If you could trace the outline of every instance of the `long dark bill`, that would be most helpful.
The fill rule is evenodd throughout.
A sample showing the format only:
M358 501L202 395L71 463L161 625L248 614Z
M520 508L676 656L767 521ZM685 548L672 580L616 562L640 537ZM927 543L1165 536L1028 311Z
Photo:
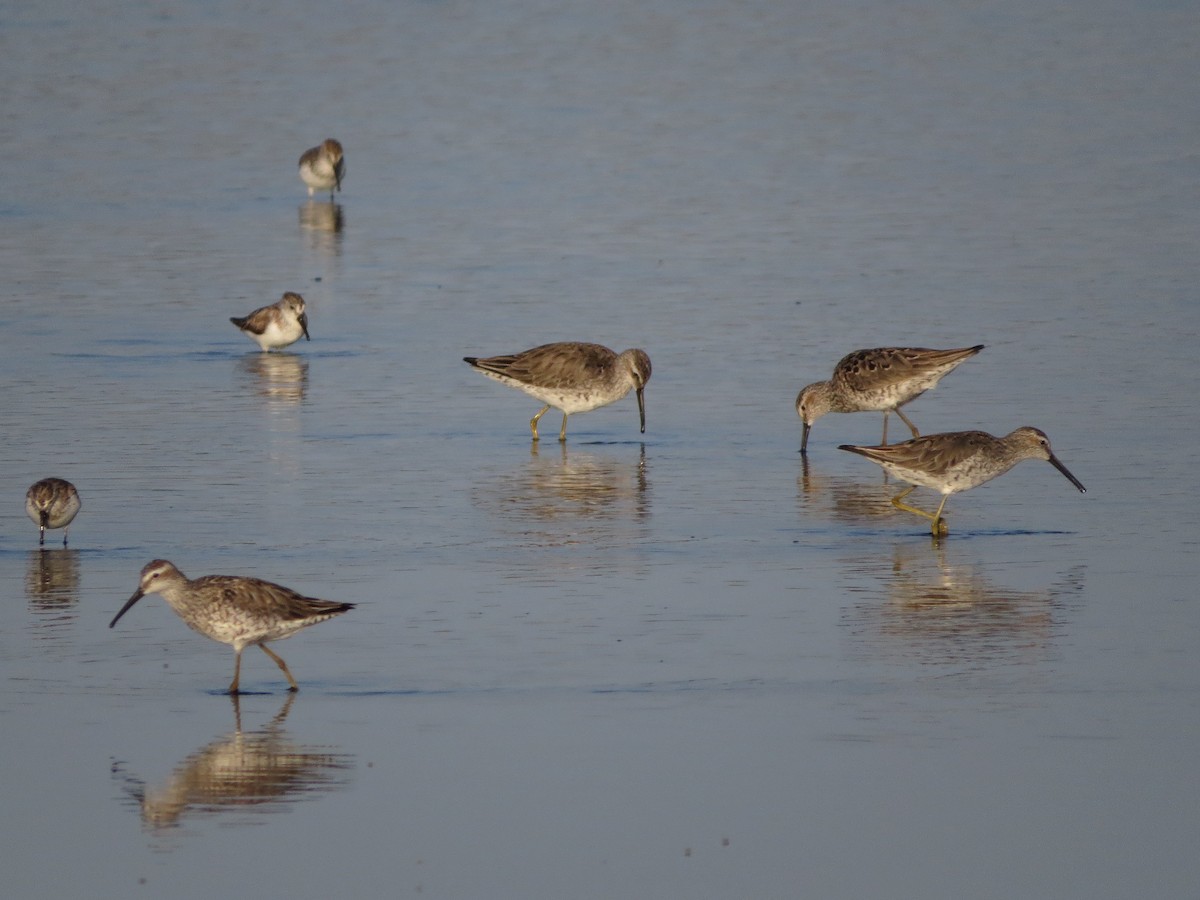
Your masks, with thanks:
M302 328L302 331L306 340L311 340L308 330L308 322L306 314L302 313L298 318L298 321Z
M1049 457L1049 462L1057 469L1082 493L1086 492L1086 488L1082 484L1052 453Z
M639 409L640 423L640 430L644 435L645 429L645 415L644 392L644 388L639 387L636 392Z
M810 430L811 430L811 425L807 422L803 423L802 440L800 451L802 454L806 454L806 448Z
M139 600L145 595L140 589L131 596L131 597L114 617L110 623L109 628L114 627L124 614Z

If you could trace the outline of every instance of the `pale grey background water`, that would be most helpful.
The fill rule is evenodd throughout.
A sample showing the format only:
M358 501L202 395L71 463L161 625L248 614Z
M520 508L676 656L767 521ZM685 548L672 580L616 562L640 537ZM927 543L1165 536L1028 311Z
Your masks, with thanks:
M974 897L1192 897L1199 883L1196 446L1200 12L1188 3L1077 2L499 3L49 3L0 7L5 189L1 198L0 697L4 895L14 897ZM909 410L924 431L1040 425L1089 493L1037 462L948 503L951 538L934 548L923 522L891 511L880 470L835 446L878 439L878 415L822 419L802 466L794 394L857 346L977 344L988 348ZM278 647L302 685L290 706L276 668L256 650L246 654L240 735L227 697L233 652L190 633L155 596L106 628L152 557L172 558L187 574L255 574L360 608ZM479 378L459 360L564 338L646 348L655 363L643 438L632 399L572 421L568 446L528 444L532 399ZM266 359L227 322L290 289L308 298L313 341ZM71 478L84 498L69 549L41 552L22 508L25 487L47 474ZM349 171L338 209L307 201L294 169L300 152L332 134L345 144Z

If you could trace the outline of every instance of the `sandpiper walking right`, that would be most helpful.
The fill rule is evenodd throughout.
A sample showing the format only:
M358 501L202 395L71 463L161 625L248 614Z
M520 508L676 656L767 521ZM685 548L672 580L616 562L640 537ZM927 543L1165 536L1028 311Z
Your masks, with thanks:
M950 494L972 489L1003 474L1025 459L1041 459L1050 462L1082 493L1086 487L1053 455L1047 435L1039 429L1027 426L1016 429L1005 437L997 437L982 431L953 432L923 436L899 444L879 446L840 445L840 449L864 456L911 485L891 499L897 508L931 520L931 532L938 537L948 532L941 513ZM930 487L944 495L937 509L933 514L902 502L918 486Z

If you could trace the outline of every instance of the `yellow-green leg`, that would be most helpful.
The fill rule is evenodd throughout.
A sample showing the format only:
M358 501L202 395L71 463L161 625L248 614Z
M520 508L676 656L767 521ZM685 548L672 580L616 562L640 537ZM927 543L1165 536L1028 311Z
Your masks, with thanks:
M917 428L904 414L900 408L896 408L894 411L905 423L910 428L913 438L918 438L920 434Z
M565 412L563 415L562 427L561 425L559 441L565 443L566 438L567 416Z
M924 510L914 507L903 502L906 497L915 490L915 486L910 486L893 497L891 502L896 508L931 520L931 531L936 537L948 533L948 528L941 516L942 511L949 496L948 494L944 495L935 513L930 513Z
M265 643L258 645L277 665L286 676L290 686L289 690L293 692L298 691L298 685L288 668L284 660L268 648Z
M228 690L229 694L235 696L239 694L240 673L241 651L235 649L235 673L234 678Z
M932 521L931 530L935 537L939 537L948 534L948 527L941 515L942 511L950 494L944 494Z
M539 437L537 429L537 425L541 417L550 409L550 405L547 404L531 419L530 424L532 435L532 440L538 441Z
M903 502L906 497L914 491L916 486L909 486L893 497L891 501L895 507L904 511L926 518L931 518L931 514L926 511L920 509L909 505Z

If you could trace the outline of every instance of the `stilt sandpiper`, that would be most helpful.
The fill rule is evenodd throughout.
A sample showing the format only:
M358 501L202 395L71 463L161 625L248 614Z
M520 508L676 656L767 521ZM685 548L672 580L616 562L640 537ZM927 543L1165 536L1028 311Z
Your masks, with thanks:
M829 412L846 413L868 411L884 411L882 444L886 444L888 414L893 411L908 425L914 438L920 435L916 427L899 408L936 386L942 377L984 348L982 344L967 348L943 350L920 348L881 348L858 350L847 355L838 362L830 380L807 385L796 398L796 410L803 422L801 453L805 453L810 430L817 419Z
M566 441L567 415L593 410L620 400L632 389L637 391L641 431L645 432L644 388L651 375L651 361L641 349L628 349L619 354L601 345L578 342L560 342L543 345L520 353L486 358L464 357L464 361L494 380L526 392L546 405L530 420L533 441L538 441L537 422L551 406L563 412L559 441Z
M899 444L880 446L842 445L838 448L862 455L911 485L891 500L896 507L931 520L931 530L936 537L948 532L941 515L947 499L953 493L969 490L1003 474L1025 459L1039 459L1051 462L1082 494L1086 488L1053 454L1047 435L1036 427L1020 427L1003 438L979 431L950 432L919 437ZM935 514L904 504L904 500L918 485L939 491L943 496Z
M159 559L149 563L142 569L139 587L111 621L110 628L142 597L150 593L160 593L175 613L192 629L216 641L231 645L235 651L235 676L229 688L229 694L239 694L241 652L248 646L257 645L275 662L287 678L292 692L299 688L283 659L266 646L267 641L282 640L309 626L349 611L355 604L327 601L306 597L280 585L250 577L212 575L189 580L170 562Z

